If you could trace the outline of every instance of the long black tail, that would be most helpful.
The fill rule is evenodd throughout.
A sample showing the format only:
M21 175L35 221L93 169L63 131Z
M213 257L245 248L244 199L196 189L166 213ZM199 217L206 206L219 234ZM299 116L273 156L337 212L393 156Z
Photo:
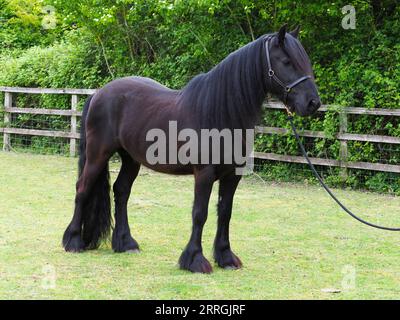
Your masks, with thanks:
M108 163L99 175L88 196L85 202L83 212L83 220L82 239L84 242L86 249L93 249L97 248L102 240L108 238L112 224L110 197L110 191L109 170ZM82 115L81 124L80 152L79 159L79 175L80 177L86 162L86 119L92 97L89 97L84 106Z

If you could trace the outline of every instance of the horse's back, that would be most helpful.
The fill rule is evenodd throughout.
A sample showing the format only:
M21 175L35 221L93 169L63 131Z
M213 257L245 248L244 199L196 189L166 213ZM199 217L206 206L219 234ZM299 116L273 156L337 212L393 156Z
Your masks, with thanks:
M114 80L110 82L96 92L93 97L90 106L90 111L88 117L88 122L92 118L106 117L109 119L118 116L127 116L127 113L135 113L138 117L140 113L146 112L143 109L161 109L169 106L173 106L180 91L171 89L150 78L140 77L127 77Z
M181 111L177 103L180 91L173 90L149 78L137 77L127 77L112 81L96 92L91 102L86 124L89 132L91 131L91 136L96 136L96 144L102 141L108 141L113 149L123 148L130 154L132 158L141 163L148 165L146 157L146 151L152 142L146 140L146 134L153 129L160 129L168 133L169 121L176 121L185 126L188 118ZM182 168L176 168L170 167L161 169L164 172L171 170L170 172L182 171ZM183 170L186 173L192 171L187 168Z
M94 98L113 98L116 96L136 94L144 95L142 94L147 93L153 94L162 93L171 95L175 95L179 92L169 88L152 79L144 77L133 76L131 77L126 77L117 79L110 82L97 91Z

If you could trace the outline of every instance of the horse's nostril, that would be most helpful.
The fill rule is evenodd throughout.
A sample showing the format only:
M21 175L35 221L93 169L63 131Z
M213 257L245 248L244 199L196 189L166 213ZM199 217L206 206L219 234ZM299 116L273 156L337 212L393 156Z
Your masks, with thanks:
M310 102L311 106L316 109L318 109L320 107L321 103L319 100L312 99Z

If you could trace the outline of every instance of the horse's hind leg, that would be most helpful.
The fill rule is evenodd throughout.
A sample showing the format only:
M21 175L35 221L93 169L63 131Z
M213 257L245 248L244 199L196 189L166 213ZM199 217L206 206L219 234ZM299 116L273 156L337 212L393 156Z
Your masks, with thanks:
M139 250L138 243L132 238L128 222L127 209L127 204L130 194L132 185L139 172L140 164L133 160L127 152L122 149L119 153L121 157L122 163L120 171L116 181L113 186L113 188L115 199L115 228L112 237L112 247L115 252L123 252L130 251L134 252Z
M107 163L110 156L109 154L103 154L93 158L89 156L84 166L82 173L77 182L76 186L75 207L73 217L63 236L63 245L66 251L73 252L82 252L87 246L87 245L82 238L82 228L84 221L84 214L89 214L85 210L87 201L90 201L90 198L94 196L91 191L94 185L104 173L107 168Z
M234 194L241 178L241 175L236 175L234 172L220 179L218 206L218 223L214 246L214 258L218 265L223 268L236 269L240 268L242 264L239 258L232 252L229 237L229 225L231 217L233 200Z

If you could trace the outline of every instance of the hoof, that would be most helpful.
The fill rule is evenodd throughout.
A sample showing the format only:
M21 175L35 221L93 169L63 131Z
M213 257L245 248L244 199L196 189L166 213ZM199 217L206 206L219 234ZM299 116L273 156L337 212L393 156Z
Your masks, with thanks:
M140 250L138 249L132 249L125 251L126 253L135 254L139 254L140 252Z
M236 270L242 268L242 263L241 261L230 249L226 249L226 250L219 252L216 251L214 255L216 263L218 264L218 266L227 270Z
M205 258L201 252L193 253L187 252L189 251L184 251L181 256L179 260L179 264L180 268L181 269L190 271L194 273L203 273L207 274L212 273L212 267L208 260Z
M124 235L119 235L114 231L112 238L112 247L114 251L114 252L119 253L125 252L134 253L138 253L139 251L139 246L138 244L132 237L129 233Z
M83 252L85 248L85 245L81 237L80 233L75 232L71 232L68 227L64 234L62 243L65 250L65 251L75 253Z
M228 270L237 270L241 268L242 266L243 265L238 266L234 265L230 265L223 267L223 269Z

